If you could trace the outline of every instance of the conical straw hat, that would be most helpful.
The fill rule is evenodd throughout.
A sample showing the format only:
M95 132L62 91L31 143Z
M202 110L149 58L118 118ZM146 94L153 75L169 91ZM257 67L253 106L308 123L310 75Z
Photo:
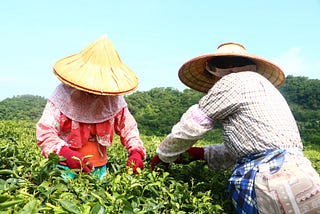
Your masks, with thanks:
M101 95L120 95L129 93L135 90L138 85L138 79L134 72L122 62L119 55L115 49L112 43L108 40L107 36L103 36L92 43L79 53L68 56L56 62L53 68L55 74L59 80L68 85L77 89L91 93Z
M193 89L202 92L207 93L210 88L220 79L216 78L213 74L209 73L206 69L207 62L217 57L230 56L236 56L245 57L255 62L257 68L257 72L259 73L269 80L273 85L277 87L281 85L285 80L285 76L282 70L278 66L267 60L257 56L248 53L243 45L236 43L231 42L227 43L224 43L218 46L216 52L209 54L202 55L192 59L183 64L179 70L179 78L184 84Z

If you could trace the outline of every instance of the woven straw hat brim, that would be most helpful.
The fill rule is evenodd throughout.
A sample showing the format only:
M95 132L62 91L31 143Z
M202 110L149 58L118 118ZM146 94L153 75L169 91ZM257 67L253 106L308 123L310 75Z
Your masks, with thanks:
M195 90L200 92L207 93L208 91L219 79L210 73L206 70L206 65L207 61L219 56L237 56L246 57L250 59L256 63L257 69L257 73L259 73L271 82L274 86L278 87L285 81L285 76L282 70L276 65L263 58L250 54L238 54L216 53L208 54L204 55L194 58L183 64L179 70L178 75L180 80L187 86Z
M64 58L56 62L53 68L54 73L60 81L72 87L91 93L101 95L120 95L127 94L136 90L138 83L138 79L134 72L122 62L118 54L109 40L104 36L99 39L90 45L78 54L74 54Z

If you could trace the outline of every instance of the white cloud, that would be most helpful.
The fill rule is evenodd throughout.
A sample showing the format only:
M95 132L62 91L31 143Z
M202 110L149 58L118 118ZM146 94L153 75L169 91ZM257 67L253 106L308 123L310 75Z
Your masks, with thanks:
M292 47L287 51L282 54L275 59L274 58L274 62L280 66L283 70L286 76L288 75L299 76L303 76L311 78L311 79L316 78L316 79L320 78L320 59L315 61L306 57L301 48L296 47Z
M1 74L0 77L0 84L3 85L1 84L6 84L10 83L10 84L16 80L16 78L17 80L16 75L10 74Z

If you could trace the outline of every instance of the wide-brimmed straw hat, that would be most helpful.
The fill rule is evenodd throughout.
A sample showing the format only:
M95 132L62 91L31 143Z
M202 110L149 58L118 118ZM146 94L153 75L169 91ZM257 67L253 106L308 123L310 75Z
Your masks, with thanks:
M80 90L99 95L120 95L129 93L135 90L138 85L138 79L134 72L122 62L119 55L112 44L105 35L89 45L79 53L68 56L56 62L53 68L54 73L63 83Z
M232 57L230 56L239 57L244 57L249 59L256 64L256 72L262 75L272 83L276 87L280 86L285 80L285 76L282 70L278 66L267 60L252 54L247 53L246 48L242 45L237 43L231 42L227 42L229 43L224 43L218 46L216 52L209 54L202 55L198 57L192 59L183 64L179 71L178 75L180 80L186 85L194 90L202 92L207 93L210 88L220 79L211 73L207 71L206 67L207 63L213 59L219 60L219 57Z

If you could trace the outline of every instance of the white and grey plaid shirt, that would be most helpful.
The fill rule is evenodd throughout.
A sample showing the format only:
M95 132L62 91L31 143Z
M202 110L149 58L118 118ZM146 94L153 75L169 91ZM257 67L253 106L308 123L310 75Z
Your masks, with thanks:
M157 153L162 160L167 162L174 161L178 155L188 149L208 131L213 128L214 121L218 120L222 122L224 144L215 144L205 147L205 158L211 168L222 169L232 166L236 158L270 149L279 148L303 148L298 128L295 120L287 103L281 93L265 78L256 72L246 71L245 72L233 73L226 76L219 80L199 102L199 104L190 107L177 124L173 127L172 131L157 148Z

